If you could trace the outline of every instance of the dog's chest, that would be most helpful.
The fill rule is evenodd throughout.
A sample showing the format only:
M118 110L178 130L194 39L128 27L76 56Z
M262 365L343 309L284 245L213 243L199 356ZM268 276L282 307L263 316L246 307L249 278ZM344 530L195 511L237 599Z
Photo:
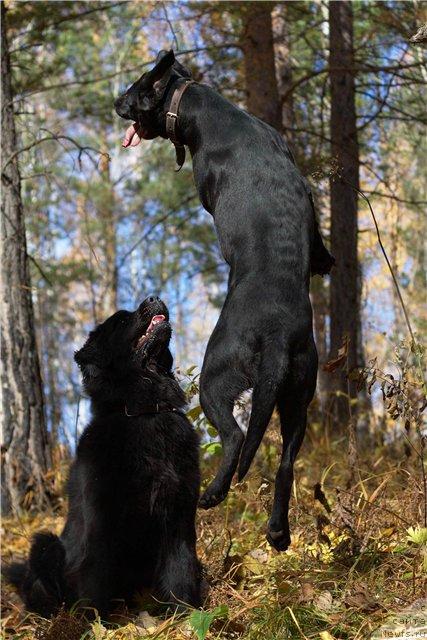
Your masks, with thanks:
M96 475L100 481L109 484L112 488L116 487L120 490L139 491L149 489L154 481L173 485L177 481L176 462L176 456L171 438L167 431L158 427L154 429L144 424L131 424L127 423L124 429L96 430L88 431L82 438L79 448L79 456L92 470L92 475Z

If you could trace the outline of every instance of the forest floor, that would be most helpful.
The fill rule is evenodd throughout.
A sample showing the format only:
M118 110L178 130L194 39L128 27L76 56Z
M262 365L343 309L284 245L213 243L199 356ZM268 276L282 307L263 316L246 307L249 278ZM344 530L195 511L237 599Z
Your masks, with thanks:
M269 640L395 638L427 638L426 579L426 533L423 522L424 497L419 460L401 445L373 446L360 453L355 481L350 482L346 437L332 439L319 428L311 427L295 466L295 485L291 508L292 544L286 553L278 553L270 548L265 539L265 529L271 502L273 473L277 463L278 433L271 429L247 481L233 487L227 502L214 510L198 512L198 551L204 567L209 590L203 611L168 618L155 615L144 602L135 613L113 619L105 627L99 620L88 627L77 613L61 613L57 619L49 622L23 612L18 596L7 586L3 586L2 637L19 640L135 640L145 638L164 640L216 639ZM64 520L61 514L40 514L17 519L3 519L3 562L27 552L32 533L41 528L59 532ZM212 472L212 460L204 471L205 478ZM63 482L64 467L55 482Z

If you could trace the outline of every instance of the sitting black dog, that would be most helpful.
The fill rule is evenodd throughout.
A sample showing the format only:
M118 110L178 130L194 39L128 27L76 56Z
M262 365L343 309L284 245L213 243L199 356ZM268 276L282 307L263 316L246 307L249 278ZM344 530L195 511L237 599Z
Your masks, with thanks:
M96 608L103 617L112 609L112 600L119 599L130 603L135 592L147 587L160 602L198 607L201 603L200 587L201 579L200 567L196 554L195 516L199 492L198 437L182 410L186 397L170 371L173 361L168 347L171 335L167 308L158 297L148 297L135 312L119 311L91 332L85 345L74 356L81 369L85 390L90 397L93 417L79 440L76 459L71 469L68 485L69 510L65 527L60 537L47 533L38 533L34 538L29 557L25 563L11 565L6 571L8 579L17 587L28 609L49 618L63 603L69 607L77 602Z
M315 391L318 360L313 334L309 286L310 273L326 274L335 262L323 244L317 224L309 186L298 170L283 137L270 126L233 105L208 86L192 82L190 72L176 60L172 51L159 53L155 66L135 82L115 103L118 116L135 121L127 130L123 146L135 146L142 140L161 136L188 146L192 156L195 183L203 206L213 216L223 255L230 268L227 297L206 351L200 381L200 399L204 413L220 434L223 445L223 459L215 478L199 502L205 509L214 506L226 497L237 465L239 480L245 476L266 430L275 406L279 409L284 446L276 480L273 510L268 529L268 540L278 550L285 550L290 543L288 516L288 507L293 479L293 465L304 436L308 406ZM243 391L253 387L252 410L246 439L233 416L234 402Z

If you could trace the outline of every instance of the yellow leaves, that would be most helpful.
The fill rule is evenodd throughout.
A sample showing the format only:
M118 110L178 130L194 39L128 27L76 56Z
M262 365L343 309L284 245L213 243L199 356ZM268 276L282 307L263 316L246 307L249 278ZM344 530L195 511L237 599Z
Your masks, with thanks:
M55 533L59 533L62 528L64 521L62 517L56 517L43 514L35 516L22 515L19 521L10 517L3 518L2 523L2 550L3 558L7 559L12 556L15 557L22 557L29 551L30 541L35 532L42 529L49 530Z
M319 633L319 636L321 640L335 640L335 638L327 631L323 631Z
M99 619L92 623L90 640L138 640L152 635L158 631L159 627L156 619L149 615L147 611L142 611L133 622L121 626L117 629L106 628Z
M411 527L407 529L407 534L408 540L416 544L420 545L427 544L427 528L415 527Z
M264 572L265 566L269 558L269 554L263 549L259 548L251 551L247 554L243 560L243 567L252 574L256 575L260 575Z
M93 635L93 640L105 640L107 637L107 630L103 625L100 620L96 620L91 626L91 631Z

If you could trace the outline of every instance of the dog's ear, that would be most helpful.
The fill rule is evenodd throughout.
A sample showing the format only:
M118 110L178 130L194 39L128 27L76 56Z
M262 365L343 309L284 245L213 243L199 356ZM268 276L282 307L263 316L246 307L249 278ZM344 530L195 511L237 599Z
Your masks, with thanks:
M75 362L77 363L81 370L83 377L87 379L91 379L99 376L102 372L101 368L96 364L94 362L94 355L92 346L90 342L87 342L81 349L75 352L74 357Z
M154 68L145 75L143 84L145 89L154 89L157 94L161 93L166 87L171 75L173 65L175 61L175 58L173 50L166 51L162 49L157 56Z
M172 377L173 357L169 349L170 348L166 348L160 355L158 359L158 364L160 364Z
M189 69L182 64L177 60L174 61L173 67L174 71L178 72L180 76L184 77L185 78L192 78L192 75Z

